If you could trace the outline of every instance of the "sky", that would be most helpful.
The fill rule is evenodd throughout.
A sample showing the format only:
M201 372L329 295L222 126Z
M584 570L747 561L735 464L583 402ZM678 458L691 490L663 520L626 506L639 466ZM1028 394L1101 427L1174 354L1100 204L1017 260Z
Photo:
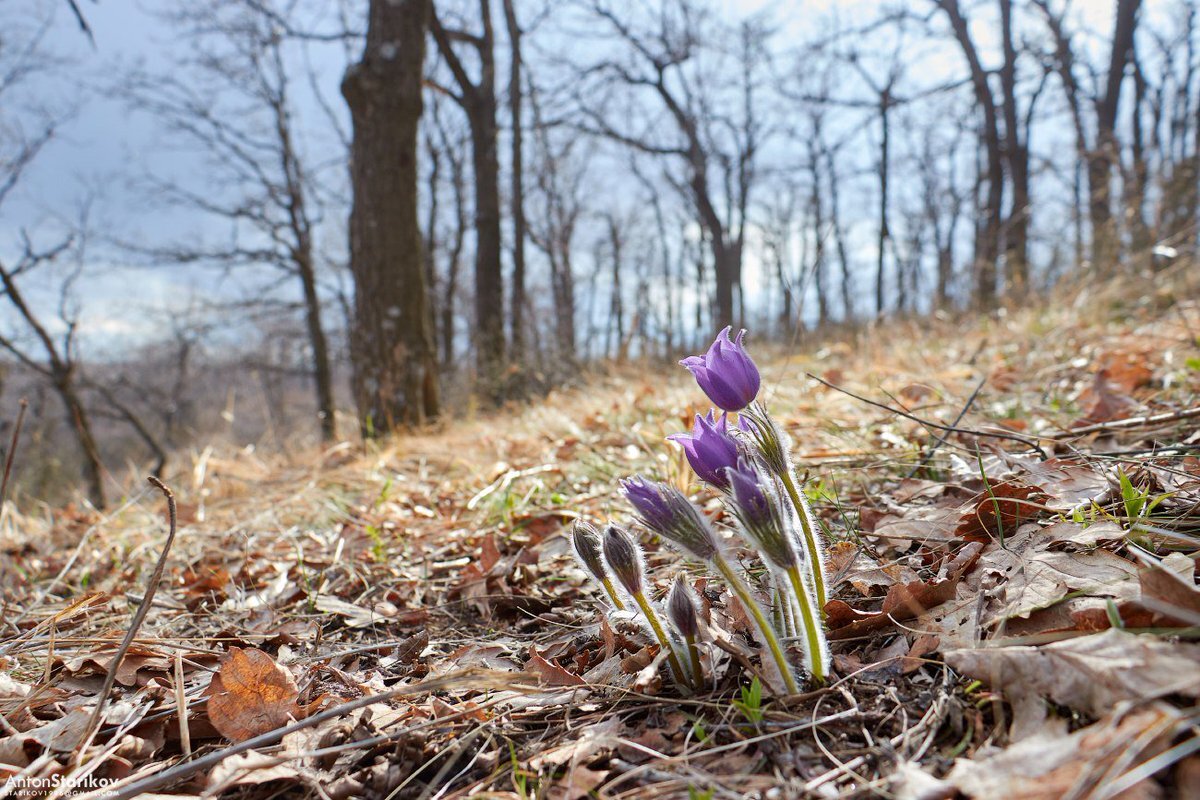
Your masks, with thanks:
M130 254L117 243L152 243L182 238L211 239L229 236L228 225L170 208L145 187L145 177L172 177L194 186L204 184L206 164L146 114L133 112L118 90L123 76L138 68L151 73L172 72L188 47L157 13L172 4L163 0L83 0L80 4L94 33L94 44L81 32L64 0L4 0L0 18L30 24L49 18L45 47L62 60L54 71L31 79L28 89L37 100L78 106L71 119L26 175L19 189L0 210L0 257L10 258L21 230L52 240L64 217L75 218L85 198L92 197L90 222L96 232L85 271L76 284L85 336L99 353L137 345L160 330L164 311L189 306L199 296L236 295L256 286L256 278L203 269L162 266ZM873 0L819 0L795 2L728 2L723 7L734 17L770 10L782 27L781 38L800 40L813 33L814 20L835 17L848 24L867 17L881 6ZM335 114L345 114L337 89L347 54L336 45L295 50L294 57L312 65L317 87ZM929 81L962 70L953 46L931 48L923 44L909 52L909 67ZM58 302L56 286L73 265L65 264L36 280L30 275L27 291L42 310L51 311ZM1091 30L1107 31L1111 18L1112 0L1075 0L1074 8ZM297 111L310 130L328 129L325 113L311 93L302 93ZM974 34L984 46L995 37L985 17L977 16ZM856 197L852 188L844 199L852 213L855 206L869 207L869 192ZM325 147L319 134L303 144L315 156ZM551 41L548 46L588 47L586 42ZM750 258L746 278L752 283L758 266ZM871 248L871 236L862 236L862 248ZM910 8L925 7L919 0L910 0ZM579 36L576 30L559 36Z

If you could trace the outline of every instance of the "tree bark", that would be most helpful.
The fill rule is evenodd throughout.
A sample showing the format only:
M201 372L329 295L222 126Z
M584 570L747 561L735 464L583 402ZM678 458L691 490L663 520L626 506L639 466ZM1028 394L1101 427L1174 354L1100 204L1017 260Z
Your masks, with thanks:
M1088 173L1090 197L1089 208L1092 227L1093 247L1092 262L1098 269L1108 272L1114 271L1119 254L1119 237L1111 206L1111 185L1113 169L1119 162L1119 146L1115 130L1125 69L1133 46L1133 40L1140 0L1118 0L1104 95L1096 101L1097 139L1088 162Z
M351 337L354 388L362 431L367 437L405 425L418 424L438 414L437 364L418 216L417 140L422 104L423 69L429 0L371 0L365 49L361 61L347 72L341 88L350 109L354 132L351 163L353 202L350 220L351 269L355 280L355 314Z
M477 380L485 396L497 402L504 396L503 370L505 354L504 299L501 253L499 170L497 151L498 129L496 117L494 39L489 0L480 0L482 34L470 37L480 61L480 77L478 82L472 81L452 45L450 34L442 25L430 2L430 27L439 50L454 76L461 93L456 97L466 114L471 133L475 196L475 322L474 341L477 363Z
M527 236L524 206L524 184L522 109L522 73L521 32L516 15L513 0L504 0L503 4L510 45L509 107L512 130L511 135L511 195L510 200L513 231L513 270L510 318L511 340L511 352L519 358L525 349L525 245Z
M983 114L983 141L987 165L986 180L988 184L976 241L975 300L979 308L992 308L996 302L997 262L999 251L1004 180L1004 170L996 104L989 85L987 75L970 34L968 22L962 13L958 0L936 0L937 4L946 14L969 67L974 94Z
M1028 141L1022 139L1016 96L1016 52L1013 33L1011 0L999 0L1001 21L1003 60L1000 72L1005 128L1004 153L1012 188L1011 208L1007 224L1006 249L1006 277L1010 290L1021 296L1028 288L1028 239L1030 194L1029 189L1029 160Z

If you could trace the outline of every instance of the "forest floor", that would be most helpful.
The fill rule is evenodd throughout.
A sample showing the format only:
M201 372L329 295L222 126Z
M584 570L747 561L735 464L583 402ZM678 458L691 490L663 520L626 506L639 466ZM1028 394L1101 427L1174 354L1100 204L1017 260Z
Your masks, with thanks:
M7 507L0 538L0 776L12 777L0 794L275 798L658 797L1142 798L1200 796L1200 595L1195 580L1200 531L1200 306L1195 278L1182 271L1121 289L1088 289L987 320L900 322L802 347L755 346L767 404L793 439L797 465L828 535L834 598L827 607L836 675L824 686L781 698L763 668L743 613L694 563L708 629L723 645L710 651L708 691L687 697L673 687L648 640L625 620L608 616L563 537L574 518L630 520L617 480L639 471L686 487L716 513L715 496L700 490L665 435L683 429L705 400L683 368L619 366L541 401L367 449L348 443L311 456L273 460L247 452L196 454L191 471L167 479L178 499L178 532L144 622L124 658L115 658L166 541L165 504L158 489L140 487L106 514L76 508L25 514ZM661 592L678 557L649 541L650 574ZM88 725L108 677L113 683L95 732Z

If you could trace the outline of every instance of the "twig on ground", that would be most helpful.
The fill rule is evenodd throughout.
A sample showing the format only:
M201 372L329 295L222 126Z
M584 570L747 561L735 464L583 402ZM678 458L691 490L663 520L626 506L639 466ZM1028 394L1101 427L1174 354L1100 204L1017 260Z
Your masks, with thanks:
M943 435L936 437L934 441L923 453L917 464L905 477L910 479L920 470L925 467L934 454L948 440L949 432L945 432ZM979 394L986 383L988 377L984 376L979 382L961 409L951 425L957 427L973 405Z
M1024 445L1039 454L1042 459L1049 459L1047 452L1033 439L1015 434L971 429L945 425L921 418L903 410L879 402L847 390L811 373L805 373L808 377L828 387L862 402L904 417L925 426L948 432L1013 441Z
M1087 425L1071 429L1062 433L1050 435L1046 437L1055 440L1063 440L1090 433L1105 431L1122 430L1200 417L1200 407L1193 407L1177 411L1132 417Z
M167 500L169 516L169 532L158 561L147 585L146 590L130 624L129 628L108 669L105 680L97 699L97 704L80 739L75 758L77 764L82 763L86 752L102 720L104 708L115 681L121 662L135 640L136 636L150 609L152 601L162 577L169 552L175 539L177 530L177 510L174 496L170 489L158 478L151 476L147 480L160 490Z

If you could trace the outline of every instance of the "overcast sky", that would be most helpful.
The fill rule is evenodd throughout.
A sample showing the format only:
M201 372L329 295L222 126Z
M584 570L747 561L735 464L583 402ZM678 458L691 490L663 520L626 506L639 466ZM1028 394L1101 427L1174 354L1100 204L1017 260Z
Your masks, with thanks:
M168 0L81 0L80 4L94 33L94 46L80 30L65 0L5 0L0 10L0 24L32 26L49 17L45 48L64 59L57 69L30 80L31 95L56 105L77 104L77 111L26 175L21 186L0 211L0 253L10 256L20 229L53 238L56 218L73 217L85 197L94 197L90 218L99 236L78 287L85 332L93 335L91 346L103 351L140 342L161 326L161 309L187 306L194 296L235 295L246 290L243 276L226 277L215 271L147 264L103 239L152 243L189 237L228 237L228 224L167 208L145 189L145 176L172 177L191 185L204 185L204 164L194 154L184 150L146 114L132 112L118 90L122 76L137 68L150 73L171 72L188 52L188 44L154 11L172 7ZM815 22L834 14L847 24L858 24L880 7L874 0L818 0L796 3L755 1L724 4L730 16L741 16L770 5L784 30L783 39L799 41L814 34ZM293 54L312 66L318 86L335 114L345 114L337 88L347 58L340 45L305 47ZM951 42L923 43L911 50L908 68L927 81L941 80L940 74L961 74L960 58ZM303 147L321 149L320 129L328 130L328 119L311 94L302 94L297 102L301 126L310 137ZM1074 6L1092 30L1108 31L1113 0L1076 0ZM69 264L41 279L30 276L27 290L43 310L56 307L58 279ZM536 44L554 49L556 38L571 37L570 48L586 48L585 32L566 29ZM985 50L996 38L982 14L973 32ZM846 188L850 206L855 204L854 187ZM869 153L870 130L865 135L863 153ZM753 279L755 263L747 263L748 279ZM865 208L871 199L865 193L860 201Z

